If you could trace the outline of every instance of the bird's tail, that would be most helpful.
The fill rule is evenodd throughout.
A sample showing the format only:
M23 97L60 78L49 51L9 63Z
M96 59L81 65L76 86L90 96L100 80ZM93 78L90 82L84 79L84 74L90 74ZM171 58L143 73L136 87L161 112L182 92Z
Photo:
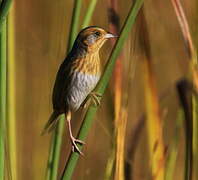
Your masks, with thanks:
M49 133L51 131L55 128L59 118L58 118L61 113L57 111L54 111L51 115L42 132L41 135L44 135L47 131Z

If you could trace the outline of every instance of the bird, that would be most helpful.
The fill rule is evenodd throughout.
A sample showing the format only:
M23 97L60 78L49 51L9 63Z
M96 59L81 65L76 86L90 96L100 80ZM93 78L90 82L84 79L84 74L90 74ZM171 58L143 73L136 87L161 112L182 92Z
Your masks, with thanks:
M52 95L53 112L50 117L44 128L44 132L48 131L48 132L55 128L58 120L58 118L61 114L65 114L65 118L68 124L69 134L72 146L72 151L81 154L83 154L79 148L78 148L77 144L84 144L84 142L74 137L72 132L71 123L72 113L76 112L80 107L87 99L89 96L97 105L97 102L99 95L93 91L97 84L100 78L101 72L99 50L108 39L118 37L100 27L96 26L90 26L83 29L79 32L71 50L62 63L59 68L57 73Z

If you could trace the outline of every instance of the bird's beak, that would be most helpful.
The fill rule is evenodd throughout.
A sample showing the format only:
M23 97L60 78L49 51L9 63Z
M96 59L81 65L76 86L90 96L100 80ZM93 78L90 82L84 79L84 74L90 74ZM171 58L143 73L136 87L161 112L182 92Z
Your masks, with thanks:
M111 34L112 33L107 33L107 35L106 33L104 37L108 39L111 38L117 38L119 36L115 35Z

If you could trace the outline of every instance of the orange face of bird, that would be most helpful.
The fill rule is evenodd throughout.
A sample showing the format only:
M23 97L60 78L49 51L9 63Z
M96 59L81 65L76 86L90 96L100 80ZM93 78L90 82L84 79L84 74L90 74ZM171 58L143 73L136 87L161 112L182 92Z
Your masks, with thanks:
M118 37L114 35L105 31L104 29L98 27L94 27L90 28L90 27L88 28L86 30L86 27L83 31L82 30L79 34L78 38L81 42L82 43L88 47L88 52L91 52L99 50L107 39L116 37Z

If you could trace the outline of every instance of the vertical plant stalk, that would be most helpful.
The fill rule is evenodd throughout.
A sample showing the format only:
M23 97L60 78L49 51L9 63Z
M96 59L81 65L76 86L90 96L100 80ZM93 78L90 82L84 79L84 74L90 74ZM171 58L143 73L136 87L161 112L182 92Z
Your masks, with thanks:
M178 152L180 139L181 139L181 132L182 124L184 117L183 112L180 110L178 113L178 117L176 121L176 127L175 127L173 139L168 151L167 156L168 156L166 164L165 179L166 180L173 180L175 169L175 167L177 159Z
M117 138L118 130L116 123L117 121L118 123L118 118L120 113L121 103L121 74L122 76L121 69L121 64L122 66L119 56L118 59L116 61L114 70L113 75L114 80L115 80L113 85L114 99L114 128L113 143L111 149L111 154L108 159L106 168L105 179L111 179L112 177L116 177L118 173L118 164L116 163L115 162L117 154L117 151L116 151L118 143L116 142ZM119 20L118 10L117 4L117 0L108 0L108 7L107 12L108 10L109 31L114 34L119 34L119 27L120 29ZM116 41L115 39L111 39L111 43L113 47L114 46ZM113 171L115 167L115 176L113 176Z
M114 179L118 179L120 180L124 179L124 152L125 132L127 119L123 108L123 112L121 109L122 105L122 96L124 95L122 91L122 63L121 59L123 59L121 54L116 61L114 70L113 74L114 80L114 88L113 86L114 92L114 124L115 128L114 131L115 145L112 150L116 152L115 159L116 160L115 164L115 168ZM109 0L108 14L109 24L109 30L114 34L118 34L119 32L119 28L120 28L118 11L117 0ZM116 44L115 43L115 39L111 39L112 45Z
M185 170L184 179L187 180L192 180L192 142L192 122L191 101L191 91L189 91L189 86L187 81L186 80L182 80L178 82L177 87L179 97L181 104L182 105L185 117L185 136L186 142L185 157L186 161L185 162Z
M17 166L17 155L16 130L16 105L15 101L16 95L15 93L16 87L15 81L16 82L15 76L16 78L15 69L15 20L15 7L14 5L10 12L8 18L8 67L8 79L7 88L8 86L7 95L7 124L8 144L9 152L10 166L11 174L13 179L17 179L17 171L18 173Z
M55 145L54 146L55 142L55 138L54 140L55 136L54 138L55 132L52 136L50 144L49 154L48 157L48 161L47 165L45 178L46 180L50 180L52 171L52 169L53 163L52 165L53 161L53 155L54 151L53 153L53 148Z
M60 117L61 121L60 119L59 122L56 128L53 139L52 138L53 143L52 145L54 149L53 152L52 156L52 160L53 161L49 162L49 166L53 167L51 173L50 178L51 180L55 180L57 179L58 171L59 162L61 149L62 139L63 132L64 128L65 120L64 122L65 116L63 113Z
M7 85L7 26L6 19L11 2L11 0L7 0L7 1L4 0L0 2L0 179L4 179L5 165L5 143L6 127L6 123L7 119L6 114L6 107L7 103L6 101L7 93L6 95Z
M5 22L1 24L0 41L0 179L2 180L4 179L5 165L5 144L6 126L6 90L7 80L6 71L7 67L6 50L6 21L3 21Z
M144 15L143 8L140 14L140 22L140 27L139 29L141 30L139 35L140 37L140 41L142 49L143 56L144 80L144 84L145 88L144 89L145 93L146 115L147 117L146 124L148 143L149 154L150 160L151 170L152 180L163 180L164 178L164 146L162 129L162 125L160 117L159 102L157 93L155 76L153 71L151 59L152 59L151 55L149 39L149 34L147 28L147 23Z
M110 152L106 167L105 171L104 180L108 180L113 179L113 171L115 163L115 147L112 147L112 151ZM114 146L115 146L115 143L111 144Z
M54 137L52 140L49 154L47 167L46 174L46 180L57 180L59 161L61 149L62 139L65 121L65 116L61 115L57 126L55 131L53 135ZM72 46L77 34L79 23L80 12L81 8L82 0L75 0L74 3L73 11L70 29L69 36L68 44L67 53L71 50Z
M90 2L85 15L83 22L81 27L83 28L87 27L90 23L91 18L93 14L94 10L96 6L97 0L90 0Z
M193 169L195 173L195 179L198 179L198 97L195 95L193 95L192 99L193 103L192 101L193 115L192 115L193 117Z
M192 124L191 122L187 122L187 119L185 119L186 123L186 148L185 178L187 180L192 178L192 172L194 168L195 174L195 179L197 179L198 177L198 170L197 172L198 166L198 145L197 147L198 141L198 119L197 113L198 113L197 109L198 105L198 100L197 95L192 94L191 98L192 110ZM189 27L184 11L180 2L180 0L171 0L173 6L180 26L184 40L189 56L190 65L189 66L189 76L191 83L192 81L194 86L198 91L198 71L197 66L198 64L197 59L197 55L192 39L190 32ZM192 133L192 139L190 139L187 136L191 136ZM192 140L192 143L188 142ZM189 126L192 125L192 127Z
M138 13L143 4L143 0L138 0L132 8L131 8L127 18L125 22L119 38L115 46L114 50L113 50L107 63L103 74L96 88L96 93L103 95L106 88L111 77L116 60L122 49L124 43L134 23ZM84 120L82 124L77 138L83 141L87 137L89 129L90 129L93 121L93 119L97 111L97 107L90 105L85 116ZM65 167L64 171L62 175L62 180L70 180L72 176L75 167L79 158L79 154L73 151L70 155ZM79 146L80 149L82 149L82 146Z
M67 52L69 52L70 51L72 47L78 32L78 27L79 23L80 13L82 2L82 0L75 0L74 3L72 18L71 23L69 35L69 38Z

